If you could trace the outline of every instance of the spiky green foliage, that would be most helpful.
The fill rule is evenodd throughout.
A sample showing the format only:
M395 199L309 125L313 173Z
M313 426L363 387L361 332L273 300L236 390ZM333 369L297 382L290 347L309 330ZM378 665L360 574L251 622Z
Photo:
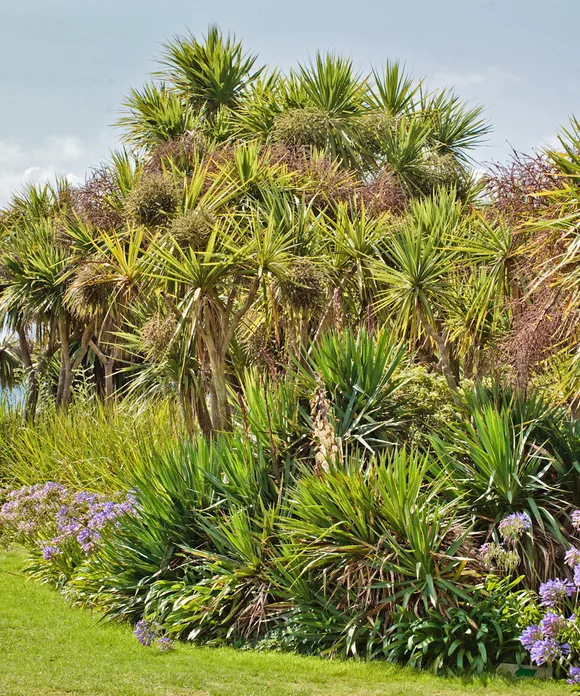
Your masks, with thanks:
M206 37L199 41L193 36L176 38L166 45L161 63L165 69L162 74L195 109L201 110L211 117L215 117L221 107L235 108L252 82L259 76L261 69L255 67L257 57L244 51L242 44L232 36L223 34L217 26L210 26Z
M116 125L124 129L124 140L128 143L138 147L151 149L166 142L181 137L194 129L197 124L195 113L189 104L184 104L183 98L167 89L164 85L146 84L141 91L133 89L123 104L123 108L126 114L120 117Z
M308 365L312 375L309 380L309 390L312 394L316 388L316 378L319 377L328 393L336 421L336 433L345 447L352 445L362 447L372 452L395 442L404 430L408 415L397 398L397 392L403 382L399 373L404 361L404 349L395 343L386 331L381 331L375 336L370 335L365 329L356 335L349 331L340 335L330 333L324 336L319 344L313 347L308 359Z

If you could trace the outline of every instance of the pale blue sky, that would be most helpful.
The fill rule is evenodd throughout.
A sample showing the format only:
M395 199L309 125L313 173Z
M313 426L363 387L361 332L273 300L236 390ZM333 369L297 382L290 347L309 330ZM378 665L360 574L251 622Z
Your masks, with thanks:
M286 68L305 60L319 48L350 54L360 67L381 66L387 58L403 60L415 76L426 77L430 85L455 84L457 93L484 105L495 130L487 147L477 151L479 160L505 159L511 146L524 151L552 138L573 112L580 116L580 54L577 35L580 22L580 0L435 0L297 0L281 2L262 0L27 0L0 0L0 204L6 200L11 189L27 180L38 179L58 172L82 179L90 166L107 157L109 148L115 144L116 132L112 127L120 101L130 86L140 86L154 67L161 43L177 33L204 33L211 22L233 31L265 61Z

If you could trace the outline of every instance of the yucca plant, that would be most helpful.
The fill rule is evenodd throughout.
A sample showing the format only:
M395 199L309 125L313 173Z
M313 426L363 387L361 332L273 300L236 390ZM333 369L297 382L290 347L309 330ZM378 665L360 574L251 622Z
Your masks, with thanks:
M308 359L307 368L302 368L301 373L306 393L312 394L316 391L317 375L328 394L336 422L336 434L344 446L352 445L372 452L392 444L401 438L408 417L401 402L397 398L397 391L404 384L399 372L405 361L405 352L402 346L394 342L387 330L382 330L373 335L364 328L356 332L326 333L312 349Z
M291 499L293 516L283 523L289 534L294 561L285 565L297 577L291 588L296 609L293 621L300 623L302 616L311 630L317 626L326 650L352 654L364 652L364 645L378 626L383 637L390 623L390 617L396 605L401 604L420 614L435 606L441 611L465 598L465 588L469 584L468 557L462 557L469 528L464 526L457 511L436 502L438 484L430 488L429 460L415 452L402 449L376 462L364 465L355 459L346 468L332 469L322 476L310 473L299 480ZM324 636L325 625L330 627L329 636Z
M240 398L235 401L238 424L250 434L271 457L275 466L281 469L288 466L297 458L305 457L309 433L309 428L301 412L301 403L304 408L309 395L304 394L295 380L284 378L277 380L259 374L256 369L246 371L243 377Z
M268 573L268 566L275 551L279 507L252 506L244 508L232 509L229 514L219 514L207 520L205 527L210 545L210 549L184 548L185 559L193 559L202 565L203 579L189 585L185 584L174 596L175 601L165 614L156 613L165 623L172 634L208 644L254 640L264 635L271 621L275 619L282 609ZM154 597L157 590L155 586L150 597Z
M464 422L451 425L446 439L435 436L431 439L439 461L438 470L449 475L451 494L461 496L472 513L478 528L489 537L494 526L510 512L526 512L534 526L534 539L526 541L523 563L528 578L547 576L553 570L558 545L563 543L564 513L569 504L560 482L567 474L569 468L534 437L538 432L534 420L526 422L514 417L509 408L499 409L488 403L476 408Z
M151 450L144 455L139 469L127 475L126 485L134 490L138 514L123 519L107 536L102 547L80 570L72 585L79 601L99 603L111 617L140 618L150 601L149 594L160 580L180 582L187 575L203 578L205 571L203 553L212 554L216 548L210 532L218 535L219 517L240 509L246 509L250 515L257 514L262 505L276 505L280 499L280 491L274 480L271 464L260 452L254 453L251 444L241 436L223 436L211 444L200 436L168 451L158 452Z

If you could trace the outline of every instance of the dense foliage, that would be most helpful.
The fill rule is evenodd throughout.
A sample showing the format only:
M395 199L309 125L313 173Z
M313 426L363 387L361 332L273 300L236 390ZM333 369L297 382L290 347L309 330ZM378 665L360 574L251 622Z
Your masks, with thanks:
M0 475L8 497L0 515L0 529L8 540L28 544L34 575L57 582L73 600L136 623L140 642L166 648L174 638L390 659L443 671L482 671L525 658L520 632L538 606L533 589L563 571L562 545L578 543L570 512L580 504L579 468L578 247L580 125L575 121L560 135L561 148L496 166L479 179L472 174L470 154L490 130L479 108L467 106L453 92L430 90L395 63L363 76L348 58L321 54L285 75L263 66L233 38L212 27L205 38L180 37L166 45L154 81L128 95L120 122L125 146L77 187L60 181L17 193L0 215L0 315L8 337L0 353L0 381L6 388L21 380L23 408L5 407L0 423ZM83 504L65 541L59 519Z

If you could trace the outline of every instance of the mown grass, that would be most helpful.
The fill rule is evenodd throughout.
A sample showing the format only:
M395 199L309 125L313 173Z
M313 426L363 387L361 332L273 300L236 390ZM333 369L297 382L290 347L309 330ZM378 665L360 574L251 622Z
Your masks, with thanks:
M5 696L64 696L258 696L461 696L465 694L484 694L488 696L538 694L555 696L570 693L566 685L526 680L510 682L495 678L471 680L443 679L379 663L329 661L286 654L203 648L181 645L172 653L164 654L139 646L128 626L102 623L96 615L67 606L59 595L50 588L27 581L21 573L23 556L15 552L0 552L0 695Z

